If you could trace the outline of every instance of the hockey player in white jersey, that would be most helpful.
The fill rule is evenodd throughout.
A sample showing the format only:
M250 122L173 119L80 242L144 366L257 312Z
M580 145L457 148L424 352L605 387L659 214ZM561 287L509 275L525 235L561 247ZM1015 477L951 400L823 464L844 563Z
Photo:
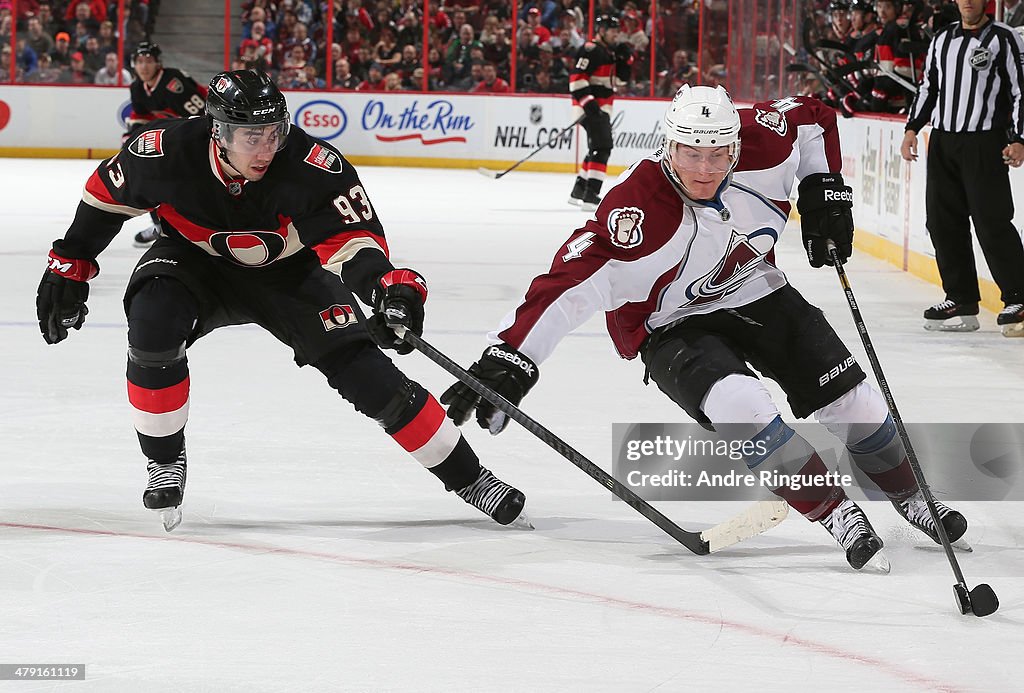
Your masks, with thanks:
M490 345L469 372L516 405L539 380L539 366L562 338L598 311L606 311L608 331L622 358L642 357L650 379L694 419L707 427L729 425L729 435L764 443L765 454L747 457L750 470L821 477L821 483L796 490L783 486L771 490L810 520L822 524L843 548L850 566L888 572L881 542L861 508L848 498L811 444L785 423L758 373L776 381L785 392L795 417L812 416L845 444L855 464L884 492L903 517L938 543L938 536L884 401L818 308L808 303L774 263L774 247L788 220L790 188L797 177L804 244L812 267L831 264L826 245L831 240L845 261L853 250L852 193L839 172L841 161L834 112L801 97L760 104L740 115L724 88L684 86L678 91L664 118L666 138L663 148L630 167L607 193L593 217L556 252L549 271L534 279L524 299L489 336ZM474 411L479 425L497 435L508 419L467 386L456 383L441 397L450 417L461 426ZM959 512L937 503L949 540L958 541L967 530L967 522Z

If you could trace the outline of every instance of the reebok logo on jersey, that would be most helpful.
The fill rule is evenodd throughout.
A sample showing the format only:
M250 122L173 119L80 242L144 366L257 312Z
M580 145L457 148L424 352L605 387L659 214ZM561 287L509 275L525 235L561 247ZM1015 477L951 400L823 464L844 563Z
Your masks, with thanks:
M788 131L788 122L782 114L774 110L763 110L755 107L755 122L781 136L785 136Z
M618 247L626 249L640 245L643 240L642 224L644 220L644 211L635 207L625 207L612 210L608 217L607 226L610 233L612 243Z
M351 305L345 304L335 304L325 309L320 311L319 315L322 321L325 331L347 327L357 322L354 310Z
M304 159L305 162L317 168L336 174L342 171L341 157L333 151L319 144L314 144L310 151Z
M839 364L820 376L818 381L819 387L822 387L832 380L833 380L846 371L848 368L856 363L855 358L851 355Z
M177 78L173 78L167 83L166 88L171 92L177 94L183 93L184 89L183 83Z
M164 152L162 146L162 140L165 130L163 129L145 131L130 144L128 148L131 153L137 156L145 158L151 158L164 156Z
M518 354L506 351L497 346L491 346L487 352L487 356L493 358L503 360L518 368L531 378L535 377L535 368L534 364L523 358Z

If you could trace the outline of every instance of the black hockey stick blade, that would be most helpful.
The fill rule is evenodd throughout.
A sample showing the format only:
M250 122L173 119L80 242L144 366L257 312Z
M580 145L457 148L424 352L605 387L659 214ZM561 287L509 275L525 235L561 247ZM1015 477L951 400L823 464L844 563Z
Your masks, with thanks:
M961 614L972 613L978 617L984 617L990 615L998 610L999 604L998 598L993 589L987 584L983 583L978 585L968 592L966 585L958 583L954 585L954 592L957 604Z

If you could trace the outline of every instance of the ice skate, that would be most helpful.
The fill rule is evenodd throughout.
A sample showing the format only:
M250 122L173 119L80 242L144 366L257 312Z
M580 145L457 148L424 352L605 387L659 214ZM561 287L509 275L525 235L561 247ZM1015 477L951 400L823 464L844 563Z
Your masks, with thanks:
M143 495L144 507L158 512L165 531L170 532L180 524L182 517L181 507L186 479L186 455L183 449L176 460L168 463L162 463L152 460L148 462L147 469L149 476L149 481Z
M830 514L819 521L846 551L847 562L856 570L868 569L869 572L888 573L890 569L889 561L881 551L884 544L874 531L862 509L850 499L846 499L835 508Z
M937 544L941 543L936 527L921 491L919 491L904 501L893 501L893 505L899 514L913 526L926 534ZM963 538L968 526L967 521L961 513L952 509L940 502L935 501L937 513L945 529L948 539L953 547L969 552L974 549Z
M485 468L481 467L480 473L477 479L466 487L455 492L459 497L491 517L496 523L526 529L534 529L525 513L525 495L517 489L501 481Z
M155 224L139 232L134 236L133 245L138 248L144 248L148 247L154 243L160 235L160 228Z
M977 317L979 310L977 303L958 303L949 299L928 308L924 311L925 324L924 329L932 331L970 332L978 330L980 326Z
M1004 337L1024 337L1024 304L1018 303L1013 304L1009 304L997 315L997 323L1000 327Z
M568 199L568 203L575 206L580 206L583 202L584 195L586 188L586 180L577 176L573 189Z

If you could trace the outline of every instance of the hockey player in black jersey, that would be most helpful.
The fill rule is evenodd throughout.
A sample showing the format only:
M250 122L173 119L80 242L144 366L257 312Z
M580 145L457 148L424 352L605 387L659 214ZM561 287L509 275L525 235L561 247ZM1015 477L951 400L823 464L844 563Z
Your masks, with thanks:
M137 78L130 84L131 111L126 120L127 133L126 139L131 137L138 129L158 119L185 118L204 113L207 90L186 73L178 69L162 66L160 45L144 41L138 44L132 54L132 66ZM160 231L158 221L154 215L152 226L136 234L134 241L135 247L147 247L156 240Z
M37 295L38 320L45 342L54 345L67 337L69 328L80 329L88 312L89 281L100 272L96 260L128 218L153 210L159 216L164 233L140 260L129 281L124 301L128 324L128 391L140 444L148 463L149 481L143 495L144 507L159 511L168 531L180 523L186 471L185 430L189 406L189 372L186 351L196 340L224 325L255 323L292 348L297 365L312 365L360 412L374 420L450 490L501 524L523 523L524 495L481 466L475 453L430 392L406 377L379 348L412 351L394 332L399 327L421 334L428 286L416 271L392 266L381 222L353 166L333 147L290 125L285 98L266 74L245 70L218 74L211 83L205 118L166 120L145 127L116 155L102 162L89 179L75 217L64 238L54 242ZM373 308L367 320L354 297Z
M616 77L616 59L615 46L619 30L619 19L609 15L601 15L594 20L595 35L592 41L588 41L579 49L574 66L570 74L569 89L576 116L585 115L582 124L587 134L587 153L583 161L568 202L587 211L594 211L600 201L599 194L606 175L607 165L613 146L611 126L611 115L614 98L614 81Z

